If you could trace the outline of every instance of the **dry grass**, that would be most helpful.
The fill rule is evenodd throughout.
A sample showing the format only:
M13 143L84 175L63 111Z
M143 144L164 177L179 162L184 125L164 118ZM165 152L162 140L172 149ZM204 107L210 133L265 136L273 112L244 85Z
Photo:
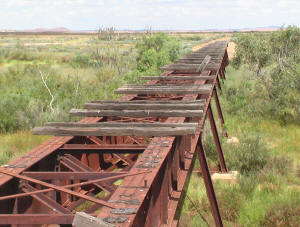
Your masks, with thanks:
M50 137L46 136L34 136L31 131L27 131L23 132L19 132L8 134L0 134L0 164L4 164L8 162L8 160L13 159L17 157L19 157L23 155L40 144L45 141Z

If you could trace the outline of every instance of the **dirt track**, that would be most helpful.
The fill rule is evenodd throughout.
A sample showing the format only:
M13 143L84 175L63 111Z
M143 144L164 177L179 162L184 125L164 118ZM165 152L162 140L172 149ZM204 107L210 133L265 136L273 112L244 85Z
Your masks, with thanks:
M225 37L223 38L212 40L208 42L197 45L192 48L193 51L195 51L214 42L217 41L229 41L230 39L230 37ZM227 49L229 58L232 59L234 55L235 51L236 44L233 42L229 42L228 47Z

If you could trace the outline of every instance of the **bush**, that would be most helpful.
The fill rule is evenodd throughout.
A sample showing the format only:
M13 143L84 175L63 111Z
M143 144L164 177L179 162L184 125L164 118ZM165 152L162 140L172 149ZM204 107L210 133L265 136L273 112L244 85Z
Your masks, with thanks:
M112 89L117 87L116 83L120 84L121 80L117 80L110 78L100 78L94 82L86 82L84 86L80 86L79 80L73 77L61 77L56 70L47 65L25 65L13 64L7 71L0 76L0 88L1 92L0 107L0 132L3 133L27 129L44 123L48 121L54 120L58 121L67 120L69 117L68 111L72 108L81 106L85 101L97 98L104 98L105 94L101 88L104 82L108 88L108 92L113 93ZM54 97L53 108L53 112L49 106L51 97L42 81L39 70L43 72L47 85Z
M87 56L81 55L77 55L73 57L70 63L72 67L76 68L77 67L88 67L90 63L90 58Z
M153 70L159 72L159 67L170 63L179 57L180 51L181 49L180 44L175 38L170 38L167 34L163 33L159 33L152 35L144 35L141 41L137 43L136 47L138 51L137 64L137 69L141 72L145 72Z
M242 174L248 174L259 171L264 168L267 162L269 157L269 153L260 136L252 135L245 135L240 138L240 144L232 145L226 150L225 154L225 158L227 162L229 169L238 170Z
M258 75L263 67L264 67L269 63L270 59L270 46L269 44L270 40L270 36L266 34L262 33L252 33L245 35L245 34L237 36L234 40L237 44L237 48L235 54L232 64L237 68L242 64L246 64Z
M181 39L189 41L200 41L204 38L198 35L193 35L191 36L185 36L181 37Z

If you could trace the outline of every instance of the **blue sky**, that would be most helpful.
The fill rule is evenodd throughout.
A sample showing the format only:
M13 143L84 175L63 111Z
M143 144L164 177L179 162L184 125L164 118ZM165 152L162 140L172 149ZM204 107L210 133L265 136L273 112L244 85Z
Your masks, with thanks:
M215 28L219 29L230 28L260 27L274 25L278 26L285 25L295 25L300 26L300 0L55 0L0 0L0 29L30 29L42 27L46 28L61 27L66 27L74 30L97 29L101 27L115 26L118 29L143 29L150 26L154 29L210 29Z

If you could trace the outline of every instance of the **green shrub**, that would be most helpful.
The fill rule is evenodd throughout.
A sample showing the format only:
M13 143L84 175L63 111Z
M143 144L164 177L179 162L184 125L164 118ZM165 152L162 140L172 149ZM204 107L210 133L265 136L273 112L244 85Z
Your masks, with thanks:
M228 147L225 153L225 158L227 162L229 169L237 170L244 174L250 174L251 172L255 172L259 171L264 168L269 158L269 154L267 149L263 142L261 137L256 135L245 135L240 138L240 144L228 146Z
M138 52L137 63L137 67L138 71L143 72L150 70L155 70L159 73L159 67L167 64L173 61L178 58L181 50L180 44L178 41L164 33L158 33L151 36L144 35L141 41L138 42L136 46Z
M88 67L90 63L90 57L83 55L77 55L73 57L70 63L72 67L76 68L77 67Z
M234 59L233 60L233 66L239 67L242 64L246 64L258 75L263 67L264 67L269 63L270 59L270 44L269 46L270 38L269 34L262 33L251 33L249 34L244 34L236 36L237 37L233 40L237 43L238 47L236 50Z
M187 41L200 41L204 38L203 37L198 35L194 35L192 36L184 36L180 38Z

